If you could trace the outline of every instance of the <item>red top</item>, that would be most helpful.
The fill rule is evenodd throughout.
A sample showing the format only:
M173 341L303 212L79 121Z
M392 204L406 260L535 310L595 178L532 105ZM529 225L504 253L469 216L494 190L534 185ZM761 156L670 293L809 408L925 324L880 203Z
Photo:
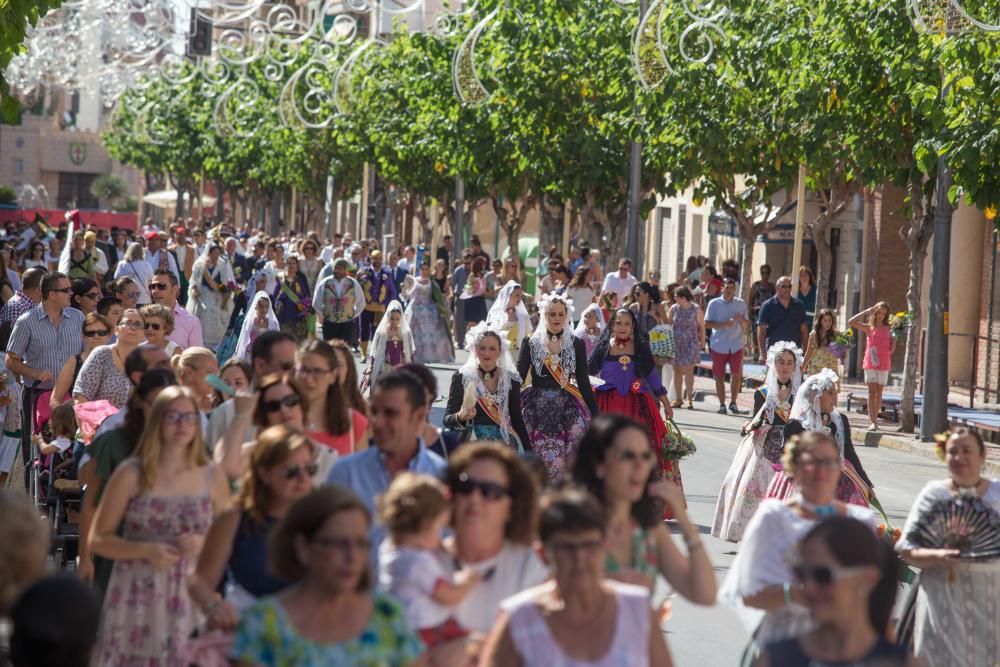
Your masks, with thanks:
M307 431L306 435L316 443L321 444L343 456L349 455L354 452L354 446L358 436L367 430L368 421L365 415L351 408L352 422L352 428L342 435L332 435L325 431Z
M891 371L891 335L888 326L880 325L874 327L867 335L865 353L863 363L863 370ZM873 358L873 347L876 353ZM878 363L875 363L876 358Z

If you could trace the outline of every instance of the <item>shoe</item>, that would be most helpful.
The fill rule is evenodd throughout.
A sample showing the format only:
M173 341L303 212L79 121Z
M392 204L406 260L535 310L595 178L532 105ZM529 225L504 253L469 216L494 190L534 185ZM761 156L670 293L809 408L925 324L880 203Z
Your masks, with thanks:
M676 400L671 403L671 407L674 408L681 408L682 406L682 401L680 400Z
M737 405L733 402L729 404L729 412L735 415L740 415L747 414L749 411L739 409Z
M687 404L687 409L693 410L694 409L693 402L694 401L689 400Z
M723 404L718 408L717 413L722 415L726 415L728 414L726 406Z
M874 423L871 423L867 430L872 432L879 431L879 429L878 424Z

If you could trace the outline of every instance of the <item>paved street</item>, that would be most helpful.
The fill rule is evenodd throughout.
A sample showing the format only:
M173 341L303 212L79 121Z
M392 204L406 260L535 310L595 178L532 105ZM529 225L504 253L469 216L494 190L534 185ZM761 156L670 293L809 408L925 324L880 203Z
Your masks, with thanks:
M736 546L709 536L718 490L739 441L738 431L744 418L715 414L715 402L695 403L696 410L678 409L674 419L684 431L693 435L698 447L697 453L682 466L685 493L692 518L704 535L705 543L721 583L733 558ZM708 608L696 606L676 597L672 618L664 625L675 661L680 666L696 665L700 667L731 667L736 664L749 636L734 614L727 608L718 605ZM944 466L932 460L891 450L859 447L858 452L867 472L875 483L881 500L894 525L901 527L913 499L926 481L945 476ZM439 385L439 394L448 387L454 367L433 366ZM434 406L432 421L440 425L446 397L441 396Z

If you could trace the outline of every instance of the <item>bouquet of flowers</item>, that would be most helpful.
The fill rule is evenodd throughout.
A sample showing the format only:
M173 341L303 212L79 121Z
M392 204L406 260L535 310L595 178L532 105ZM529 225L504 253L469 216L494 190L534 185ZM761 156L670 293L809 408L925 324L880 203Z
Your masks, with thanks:
M888 317L888 323L892 337L897 339L901 339L905 338L914 322L914 317L912 311L901 311Z
M847 354L854 345L854 339L853 330L849 329L843 332L838 332L833 335L833 340L828 345L828 351L842 362L846 360Z
M302 313L307 313L311 311L312 305L311 298L307 296L301 298L297 305L297 309Z
M874 494L870 498L871 505L882 515L884 522L877 527L876 532L878 538L893 547L901 537L901 530L892 526L880 502ZM898 580L903 583L913 583L916 577L915 573L898 555L896 556L897 562Z
M661 447L661 454L663 459L671 461L679 461L695 453L696 447L693 438L684 434L672 420L668 419L666 422L667 428L667 434Z

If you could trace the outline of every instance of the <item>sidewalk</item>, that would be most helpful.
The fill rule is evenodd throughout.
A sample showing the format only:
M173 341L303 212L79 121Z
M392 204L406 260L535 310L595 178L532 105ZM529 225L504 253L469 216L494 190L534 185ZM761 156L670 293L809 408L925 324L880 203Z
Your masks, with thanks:
M838 401L838 406L842 413L846 415L852 427L852 439L856 446L875 447L891 449L916 455L925 458L937 460L935 443L922 442L919 437L919 431L915 434L905 434L898 431L900 425L884 418L879 421L880 430L876 432L867 430L870 422L866 413L858 412L859 407L853 406L851 412L846 411L846 396L848 392L865 395L868 389L862 384L844 381L841 386ZM695 409L716 411L718 407L714 379L695 374ZM1000 477L1000 446L987 442L986 447L987 459L985 474L994 477ZM739 408L747 411L748 416L753 407L753 390L743 389L737 402ZM968 405L968 395L952 391L949 395L949 403L960 405ZM728 394L729 387L727 382L726 390ZM983 405L984 408L995 407ZM698 406L699 401L704 407Z

